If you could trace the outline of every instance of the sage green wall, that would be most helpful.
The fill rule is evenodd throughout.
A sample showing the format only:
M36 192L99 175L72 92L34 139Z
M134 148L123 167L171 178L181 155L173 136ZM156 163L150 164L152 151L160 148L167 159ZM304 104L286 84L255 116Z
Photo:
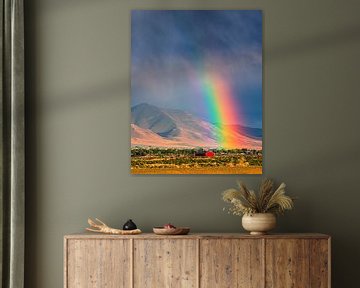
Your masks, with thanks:
M180 9L262 9L264 16L264 131L265 175L287 183L289 194L299 196L295 210L279 220L279 232L323 232L333 235L333 287L358 287L360 248L360 222L359 218L360 186L359 182L360 144L359 126L360 120L359 72L360 56L360 1L301 0L245 1L221 1L89 0L36 0L26 2L27 146L27 234L26 286L37 288L62 288L63 234L82 231L88 216L97 217L116 227L131 217L146 232L153 226L168 222L178 225L190 225L194 231L229 232L241 231L239 218L229 215L222 211L224 205L220 200L220 192L234 185L236 179L242 179L251 186L259 185L260 176L129 176L129 128L130 10L135 8Z

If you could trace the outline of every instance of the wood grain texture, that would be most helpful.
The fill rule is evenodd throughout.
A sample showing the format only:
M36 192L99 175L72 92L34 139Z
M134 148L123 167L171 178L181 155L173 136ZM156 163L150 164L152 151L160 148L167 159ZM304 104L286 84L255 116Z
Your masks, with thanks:
M65 288L71 288L131 288L131 253L130 240L71 240L67 239L67 270L65 282Z
M188 288L197 287L197 241L192 239L171 239L134 240L134 288L149 288L162 287L167 288L184 287Z
M238 287L255 288L260 288L264 286L263 271L263 247L261 239L203 239L200 245L200 287L225 288L234 288Z
M328 241L323 239L315 239L310 241L310 288L327 288L328 286L329 275L330 271L329 246Z
M280 239L276 240L272 239L266 239L266 261L265 265L266 269L266 288L285 288L289 287L296 288L300 288L309 287L310 279L309 273L310 267L309 240L303 239L286 239L288 240Z
M173 239L207 239L211 238L218 239L328 239L331 237L325 234L313 233L300 233L278 234L255 235L251 235L248 233L191 233L187 235L157 235L153 233L144 233L137 235L111 235L96 233L84 232L86 233L82 233L66 235L64 239L169 239L170 236L172 240Z
M331 240L329 236L321 234L276 234L257 236L250 236L246 234L210 234L204 233L181 236L159 236L152 234L147 234L128 236L81 234L64 236L64 288L93 288L98 287L115 288L166 288L170 287L193 288L237 288L288 288L331 288Z

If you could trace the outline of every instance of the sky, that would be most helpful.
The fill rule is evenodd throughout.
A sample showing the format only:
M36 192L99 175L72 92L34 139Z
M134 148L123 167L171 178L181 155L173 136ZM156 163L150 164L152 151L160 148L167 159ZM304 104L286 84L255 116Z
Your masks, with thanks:
M237 123L222 123L226 124L238 124L251 127L262 128L262 14L260 10L133 10L131 20L131 57L132 61L131 74L131 106L143 103L147 103L166 108L180 109L196 115L211 122L211 118L204 99L204 85L210 85L214 75L221 79L231 93L232 103L240 117ZM221 105L221 95L219 100Z

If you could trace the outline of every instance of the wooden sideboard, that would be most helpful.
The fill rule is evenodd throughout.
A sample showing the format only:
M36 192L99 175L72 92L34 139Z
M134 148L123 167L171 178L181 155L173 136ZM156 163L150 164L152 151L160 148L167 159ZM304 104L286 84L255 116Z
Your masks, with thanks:
M330 237L322 234L276 234L261 236L252 236L245 234L192 234L184 236L160 236L152 234L144 234L133 236L121 236L90 234L65 235L64 244L64 288L168 288L172 287L193 288L266 288L327 288L331 287Z

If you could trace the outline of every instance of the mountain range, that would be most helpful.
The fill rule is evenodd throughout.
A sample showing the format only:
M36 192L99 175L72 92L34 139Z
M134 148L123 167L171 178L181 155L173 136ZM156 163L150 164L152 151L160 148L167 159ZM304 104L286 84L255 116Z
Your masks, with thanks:
M241 147L236 148L258 149L262 149L262 130L258 128L245 127L238 125L232 125L227 129L220 130L217 125L208 122L196 116L181 110L175 109L162 108L145 103L131 107L131 146L149 146L164 147L187 148L199 147L208 148L217 148L219 145L217 140L221 136L226 137L230 142L241 143ZM227 131L225 135L223 131Z

